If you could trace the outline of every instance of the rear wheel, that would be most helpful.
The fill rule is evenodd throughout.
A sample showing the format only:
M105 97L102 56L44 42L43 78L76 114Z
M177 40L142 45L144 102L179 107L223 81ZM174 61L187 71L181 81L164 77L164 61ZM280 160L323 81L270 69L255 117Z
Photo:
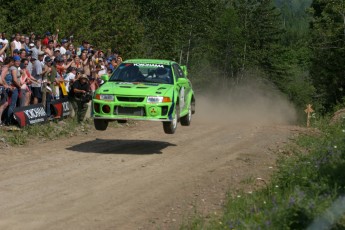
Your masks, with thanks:
M192 106L191 103L188 109L188 114L180 118L180 122L182 126L189 126L191 122L192 116Z
M174 134L177 128L177 126L179 115L179 107L177 104L176 109L176 110L172 121L164 122L163 123L163 128L165 133L168 134Z
M108 125L108 121L107 120L95 119L94 120L94 125L96 130L98 130L102 131L106 130Z

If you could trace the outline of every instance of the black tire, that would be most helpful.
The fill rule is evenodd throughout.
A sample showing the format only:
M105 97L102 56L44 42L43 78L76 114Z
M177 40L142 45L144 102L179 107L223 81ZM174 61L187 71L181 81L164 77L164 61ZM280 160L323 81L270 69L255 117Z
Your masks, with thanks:
M195 114L196 110L196 107L194 97L193 97L191 102L191 106L192 114Z
M180 122L182 126L190 126L192 117L192 105L190 105L188 109L188 114L180 118Z
M127 120L117 120L118 123L121 124L127 123Z
M176 109L173 120L171 121L163 122L163 128L165 133L168 134L174 134L177 128L177 124L179 120L179 107L177 104Z
M106 120L98 119L94 119L94 125L96 130L102 131L106 130L108 125L108 121Z

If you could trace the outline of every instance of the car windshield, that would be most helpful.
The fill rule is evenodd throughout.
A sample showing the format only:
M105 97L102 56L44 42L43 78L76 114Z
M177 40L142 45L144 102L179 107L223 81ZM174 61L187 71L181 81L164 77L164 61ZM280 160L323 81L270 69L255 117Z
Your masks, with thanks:
M143 82L154 83L169 84L173 84L173 80L171 67L168 65L154 64L126 63L122 63L113 73L108 81L132 82Z

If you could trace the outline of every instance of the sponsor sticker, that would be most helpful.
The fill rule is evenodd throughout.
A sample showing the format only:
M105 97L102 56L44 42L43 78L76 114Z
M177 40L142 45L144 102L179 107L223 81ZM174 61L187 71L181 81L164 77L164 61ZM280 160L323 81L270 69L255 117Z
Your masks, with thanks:
M153 67L160 68L158 67L163 68L164 68L164 65L158 64L150 64L138 63L140 64L137 63L132 65L135 65L133 66L144 67Z

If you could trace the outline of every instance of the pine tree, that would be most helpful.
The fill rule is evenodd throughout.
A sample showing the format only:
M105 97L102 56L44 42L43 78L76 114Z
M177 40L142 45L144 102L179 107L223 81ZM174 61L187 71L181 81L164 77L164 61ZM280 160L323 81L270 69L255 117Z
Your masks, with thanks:
M311 25L312 39L310 44L313 53L312 64L310 72L318 93L317 98L319 98L321 104L325 107L325 111L329 111L335 105L344 101L345 91L345 72L344 68L345 58L344 52L345 38L345 0L338 1L314 0L312 4L312 11L313 21Z

